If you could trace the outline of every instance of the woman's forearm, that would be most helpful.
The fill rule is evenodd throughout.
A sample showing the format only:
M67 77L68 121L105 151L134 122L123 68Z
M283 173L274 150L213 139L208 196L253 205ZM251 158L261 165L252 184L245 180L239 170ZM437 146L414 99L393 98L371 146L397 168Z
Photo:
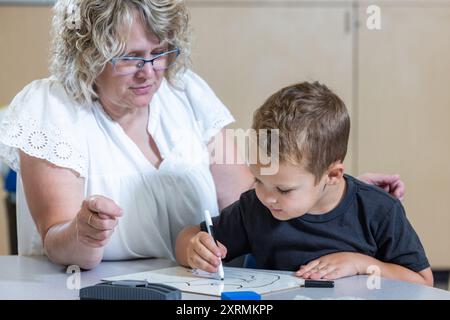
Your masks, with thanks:
M246 165L212 165L211 170L215 183L218 201L219 209L220 211L234 202L238 200L241 194L249 190L254 185L254 178L250 171Z
M103 256L103 247L96 248L87 246L79 241L77 237L77 228L75 218L74 220L56 225L53 226L48 230L44 239L44 249L46 254L51 261L58 264L67 265L76 265L83 269L91 269L98 265L101 261Z
M208 149L210 150L210 168L214 181L216 189L218 203L220 211L239 199L240 195L246 191L252 188L255 180L248 167L245 163L245 159L240 153L233 139L229 137L225 134L225 129L222 129L221 132L216 135L208 145ZM222 146L223 150L214 150L218 146ZM213 142L217 140L222 141L222 143L216 144ZM223 158L216 159L217 155L221 155ZM230 159L232 160L230 164Z

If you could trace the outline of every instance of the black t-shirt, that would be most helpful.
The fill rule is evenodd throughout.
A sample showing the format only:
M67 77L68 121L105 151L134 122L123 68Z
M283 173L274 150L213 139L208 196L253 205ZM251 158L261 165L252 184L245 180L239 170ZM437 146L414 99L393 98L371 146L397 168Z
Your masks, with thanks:
M243 193L239 200L223 210L218 217L213 218L213 222L216 239L225 245L228 251L225 262L241 255L250 253L254 256L257 268L296 271L302 265L327 254L338 252L356 252L371 256L381 261L400 265L417 272L429 267L423 247L415 231L407 219L401 202L379 188L362 182L348 175L345 175L347 186L345 195L337 207L328 213L317 215L308 214L286 221L281 221L274 218L269 210L259 201L254 190ZM204 221L200 228L205 231Z

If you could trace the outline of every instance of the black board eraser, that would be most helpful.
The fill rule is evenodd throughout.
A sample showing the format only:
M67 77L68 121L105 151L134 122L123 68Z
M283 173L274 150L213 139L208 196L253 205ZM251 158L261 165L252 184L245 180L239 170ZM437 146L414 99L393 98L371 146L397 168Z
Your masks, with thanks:
M181 291L178 289L167 285L156 283L150 283L146 281L123 280L121 281L113 281L98 283L98 284L80 289L79 296L81 300L181 300Z

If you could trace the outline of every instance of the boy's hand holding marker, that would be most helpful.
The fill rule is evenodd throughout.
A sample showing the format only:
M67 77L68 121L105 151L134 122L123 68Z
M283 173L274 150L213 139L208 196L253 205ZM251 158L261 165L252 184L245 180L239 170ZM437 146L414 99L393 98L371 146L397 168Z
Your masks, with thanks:
M190 240L187 247L187 258L190 267L200 269L212 273L219 272L219 276L223 281L224 274L221 259L225 258L227 251L226 247L219 242L215 240L211 234L204 232L200 232L193 236ZM205 212L205 219L207 227L213 224L208 220Z

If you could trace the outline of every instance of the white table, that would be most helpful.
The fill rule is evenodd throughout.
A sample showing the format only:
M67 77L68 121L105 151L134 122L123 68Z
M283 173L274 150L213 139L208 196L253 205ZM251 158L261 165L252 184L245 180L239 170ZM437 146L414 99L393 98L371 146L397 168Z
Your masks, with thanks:
M0 299L78 299L79 289L68 289L67 282L69 286L75 284L73 274L66 273L66 268L52 263L45 257L41 256L30 257L18 256L0 256ZM340 299L344 298L351 299L355 298L364 299L441 299L450 300L450 292L443 290L404 282L385 279L381 279L380 288L370 290L367 286L367 276L356 276L335 280L335 288L300 288L263 295L262 299L284 299L288 300L295 299ZM98 283L102 278L169 267L176 265L173 261L159 259L140 260L113 262L103 262L93 270L81 272L81 288ZM217 297L183 293L183 299L217 299Z

